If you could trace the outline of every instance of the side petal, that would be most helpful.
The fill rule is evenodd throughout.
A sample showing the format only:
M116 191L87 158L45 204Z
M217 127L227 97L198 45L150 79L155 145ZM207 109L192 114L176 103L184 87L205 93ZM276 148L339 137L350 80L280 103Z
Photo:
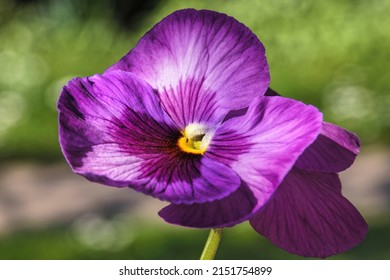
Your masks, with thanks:
M171 205L161 211L160 215L168 222L185 226L198 227L212 227L231 226L248 219L267 202L285 176L293 166L296 160L301 154L316 138L321 128L322 114L314 107L290 99L279 97L258 97L249 108L245 115L232 118L224 122L216 131L204 156L212 159L232 168L240 177L242 181L241 188L224 199L206 204L189 206ZM194 213L202 213L203 219Z
M337 174L332 173L310 172L294 168L287 176L271 199L250 221L253 228L260 234L266 237L274 244L291 253L307 257L316 257L323 258L346 251L360 243L364 238L367 232L367 224L356 209L341 193L341 185Z
M321 133L313 144L309 146L298 160L295 166L299 168L313 171L334 172L336 173L344 170L351 166L359 152L360 143L357 135L333 124L324 122L322 128Z
M295 166L299 168L313 171L334 172L338 173L346 169L351 166L359 152L360 144L359 137L355 134L331 123L324 122L320 134L314 143L308 147L298 160ZM267 96L279 96L281 95L270 88L268 88L265 94Z
M175 203L188 203L205 202L224 197L237 189L240 184L240 178L231 168L207 158L183 154L176 143L181 135L178 129L162 109L157 97L150 86L131 73L122 71L113 71L104 75L98 75L88 78L77 78L71 81L63 90L58 103L60 144L67 160L74 171L92 181L118 187L130 187L155 197Z
M211 11L188 9L174 12L152 28L139 42L136 47L132 50L117 63L112 66L108 71L119 69L132 72L146 81L158 92L164 108L179 127L184 128L187 124L197 122L220 122L228 111L247 107L254 97L265 93L270 80L268 66L265 55L265 49L257 37L245 26L233 18L223 14Z
M73 79L62 90L57 106L59 113L59 138L62 150L70 165L74 168L82 167L81 160L87 152L91 151L93 146L112 143L126 146L132 144L127 141L129 135L141 135L150 134L155 137L139 138L140 141L165 139L178 133L173 123L160 107L158 100L149 85L137 78L134 74L121 71L116 71L106 75L97 75L90 77ZM130 127L135 130L130 131Z

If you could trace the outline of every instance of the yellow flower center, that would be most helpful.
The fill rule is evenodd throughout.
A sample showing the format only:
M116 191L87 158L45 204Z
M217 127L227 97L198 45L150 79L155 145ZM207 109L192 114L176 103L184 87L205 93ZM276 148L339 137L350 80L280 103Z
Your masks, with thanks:
M207 149L201 149L200 146L201 141L194 141L184 136L178 140L178 144L182 151L192 154L198 154L203 155L206 150Z
M200 124L189 124L182 133L183 136L178 140L178 145L180 149L184 152L192 154L203 155L206 151L211 139L211 133L208 133L207 129L204 125Z

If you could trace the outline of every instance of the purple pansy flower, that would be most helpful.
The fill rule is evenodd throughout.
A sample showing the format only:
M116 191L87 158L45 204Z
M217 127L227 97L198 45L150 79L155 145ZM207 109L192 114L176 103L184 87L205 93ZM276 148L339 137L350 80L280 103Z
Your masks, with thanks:
M60 144L65 157L74 171L92 181L116 187L128 187L171 203L158 213L168 223L197 228L229 227L248 219L255 230L285 250L303 256L325 257L347 250L361 242L367 232L367 224L351 203L342 196L338 173L351 165L359 151L359 141L355 135L339 127L322 121L322 114L313 106L279 96L268 88L270 77L263 45L249 29L231 17L216 12L187 9L175 12L164 19L150 30L128 54L101 75L73 79L63 89L58 103Z

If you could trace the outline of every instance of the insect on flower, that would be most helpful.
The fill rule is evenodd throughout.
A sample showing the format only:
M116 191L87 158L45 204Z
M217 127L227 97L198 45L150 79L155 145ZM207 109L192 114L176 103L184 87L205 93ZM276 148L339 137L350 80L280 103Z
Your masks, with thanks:
M305 256L324 257L345 251L360 243L367 231L367 224L352 204L342 196L338 173L351 165L359 151L359 141L356 135L335 125L323 122L321 111L313 106L279 96L269 88L270 77L264 46L248 28L231 17L212 11L187 9L175 12L154 26L127 55L100 75L73 79L64 87L58 102L60 143L64 154L73 171L92 181L115 187L127 187L171 203L158 213L167 222L183 226L199 228L212 228L229 227L247 220L256 231L289 252Z

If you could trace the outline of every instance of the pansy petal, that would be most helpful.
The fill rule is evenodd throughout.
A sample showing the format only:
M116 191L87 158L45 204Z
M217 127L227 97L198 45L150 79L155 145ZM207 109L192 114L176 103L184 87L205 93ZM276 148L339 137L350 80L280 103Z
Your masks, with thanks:
M177 11L165 18L148 32L139 42L136 47L132 50L117 63L112 66L108 71L119 69L132 72L146 81L158 92L164 108L179 127L183 128L188 124L197 122L212 123L221 121L228 111L247 107L254 97L265 93L270 80L268 66L263 45L253 33L245 26L233 18L213 11L188 9Z
M89 179L102 183L122 187L130 186L136 190L173 203L182 203L186 204L201 203L223 198L237 189L240 183L240 178L232 169L220 163L207 158L201 158L198 156L189 156L169 146L165 146L166 151L156 151L148 153L146 149L140 149L145 154L139 154L132 156L137 148L135 143L131 147L127 147L110 144L95 146L83 161L84 165L76 171L82 174Z
M296 163L296 167L308 170L330 172L341 172L351 166L359 152L360 143L357 135L333 124L324 122L321 133L313 144L308 147Z
M251 214L257 205L257 199L247 185L242 181L240 188L230 195L222 199L207 203L187 205L183 204L171 204L162 209L158 214L167 222L173 224L190 227L198 228L229 227L241 222L245 221L247 216Z
M308 170L330 172L340 172L351 166L359 152L360 142L356 134L330 123L324 122L320 134L314 143L308 147L298 160L296 163L296 167ZM281 96L278 93L270 88L268 88L265 95L268 96Z
M250 221L253 228L260 234L267 238L276 245L291 253L307 257L318 257L323 258L346 251L359 244L367 233L367 224L356 209L341 193L341 185L337 174L331 173L311 172L293 168L286 177L272 198Z
M58 102L59 120L59 138L64 154L72 167L78 167L77 161L84 156L86 152L90 151L92 146L110 143L123 144L128 144L129 127L133 126L135 136L150 133L155 137L148 137L142 141L164 139L173 134L178 134L177 130L169 118L160 107L158 100L148 85L137 78L134 74L122 71L116 71L106 75L96 75L92 77L80 78L75 78L64 87Z
M233 118L223 123L216 131L205 155L215 160L232 167L247 184L258 197L260 207L266 202L302 153L316 138L320 132L322 121L322 114L314 107L291 99L280 97L258 97L251 105L245 115Z
M222 198L235 191L240 186L240 178L231 168L207 158L202 158L198 155L189 155L181 151L177 144L180 132L160 106L158 98L147 83L139 79L132 73L121 71L113 71L104 75L97 75L90 78L78 78L71 81L63 90L58 105L58 109L60 113L60 141L64 155L75 172L84 176L92 181L118 187L130 187L155 197L175 203L200 203Z
M249 108L245 115L227 120L215 131L207 151L204 155L231 167L240 176L243 183L239 190L224 199L206 204L185 206L177 205L171 205L161 211L160 215L168 222L185 226L198 227L210 227L231 226L249 218L266 203L305 148L311 144L317 136L321 128L322 114L314 107L290 99L279 97L258 97ZM201 216L194 213L203 213L205 217L202 222ZM193 215L196 219L185 219Z

